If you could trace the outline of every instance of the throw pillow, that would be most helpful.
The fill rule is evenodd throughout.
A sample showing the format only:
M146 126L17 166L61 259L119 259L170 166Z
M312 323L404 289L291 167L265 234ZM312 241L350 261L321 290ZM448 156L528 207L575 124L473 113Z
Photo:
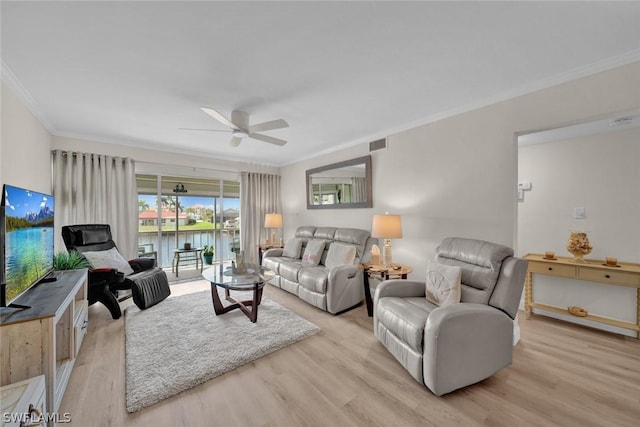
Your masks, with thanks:
M323 240L315 239L308 242L302 257L302 263L305 265L314 266L319 264L325 247L325 241Z
M355 246L351 245L342 244L334 242L330 245L325 262L326 267L331 268L341 265L348 265L353 264L356 254L356 250Z
M282 256L294 259L299 259L300 257L301 248L302 244L302 240L298 238L292 238L287 241L284 246Z
M108 250L100 251L89 251L82 254L89 261L93 268L114 268L123 273L127 276L133 273L133 270L127 261L122 256L115 247Z
M427 269L426 292L426 299L434 304L441 306L460 302L461 292L461 268L457 266L451 266L434 262L430 262Z

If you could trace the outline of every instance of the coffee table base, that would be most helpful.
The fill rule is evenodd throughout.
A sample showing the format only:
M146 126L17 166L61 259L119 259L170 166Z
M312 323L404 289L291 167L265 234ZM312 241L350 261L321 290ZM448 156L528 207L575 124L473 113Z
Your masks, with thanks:
M240 309L250 320L253 324L257 321L258 309L262 296L263 288L260 284L256 284L253 289L253 300L239 301L232 297L229 290L225 288L225 299L233 304L224 307L217 290L217 286L212 282L211 287L212 298L214 310L216 315L220 315L235 309Z

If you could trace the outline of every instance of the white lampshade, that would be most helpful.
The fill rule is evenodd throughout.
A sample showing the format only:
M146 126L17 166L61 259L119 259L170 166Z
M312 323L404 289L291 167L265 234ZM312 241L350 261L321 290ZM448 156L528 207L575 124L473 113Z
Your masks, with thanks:
M273 214L266 214L265 219L264 227L267 228L282 228L283 225L282 216L281 214L271 213Z
M393 214L387 214L383 215L374 215L372 225L372 237L376 238L391 239L402 238L402 233L401 216Z

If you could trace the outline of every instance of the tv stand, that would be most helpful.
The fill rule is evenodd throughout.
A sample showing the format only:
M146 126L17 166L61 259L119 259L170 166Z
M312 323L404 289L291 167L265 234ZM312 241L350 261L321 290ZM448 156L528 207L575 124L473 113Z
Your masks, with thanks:
M16 300L19 305L30 305L32 309L19 311L3 310L0 314L0 340L2 344L0 351L0 386L11 384L39 375L45 375L47 408L53 412L58 410L88 325L87 270L71 270L62 272L55 282L43 283L28 290Z

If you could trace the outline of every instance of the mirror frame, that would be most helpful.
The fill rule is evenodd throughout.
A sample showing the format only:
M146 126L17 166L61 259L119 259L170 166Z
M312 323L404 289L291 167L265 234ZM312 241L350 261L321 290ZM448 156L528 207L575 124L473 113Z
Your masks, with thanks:
M372 186L371 155L365 156L308 170L306 172L306 185L307 209L335 209L358 208L371 208L373 205ZM364 163L365 167L366 201L362 202L357 202L335 204L315 205L311 203L313 195L312 191L311 180L313 174L341 168L349 166L359 165Z

